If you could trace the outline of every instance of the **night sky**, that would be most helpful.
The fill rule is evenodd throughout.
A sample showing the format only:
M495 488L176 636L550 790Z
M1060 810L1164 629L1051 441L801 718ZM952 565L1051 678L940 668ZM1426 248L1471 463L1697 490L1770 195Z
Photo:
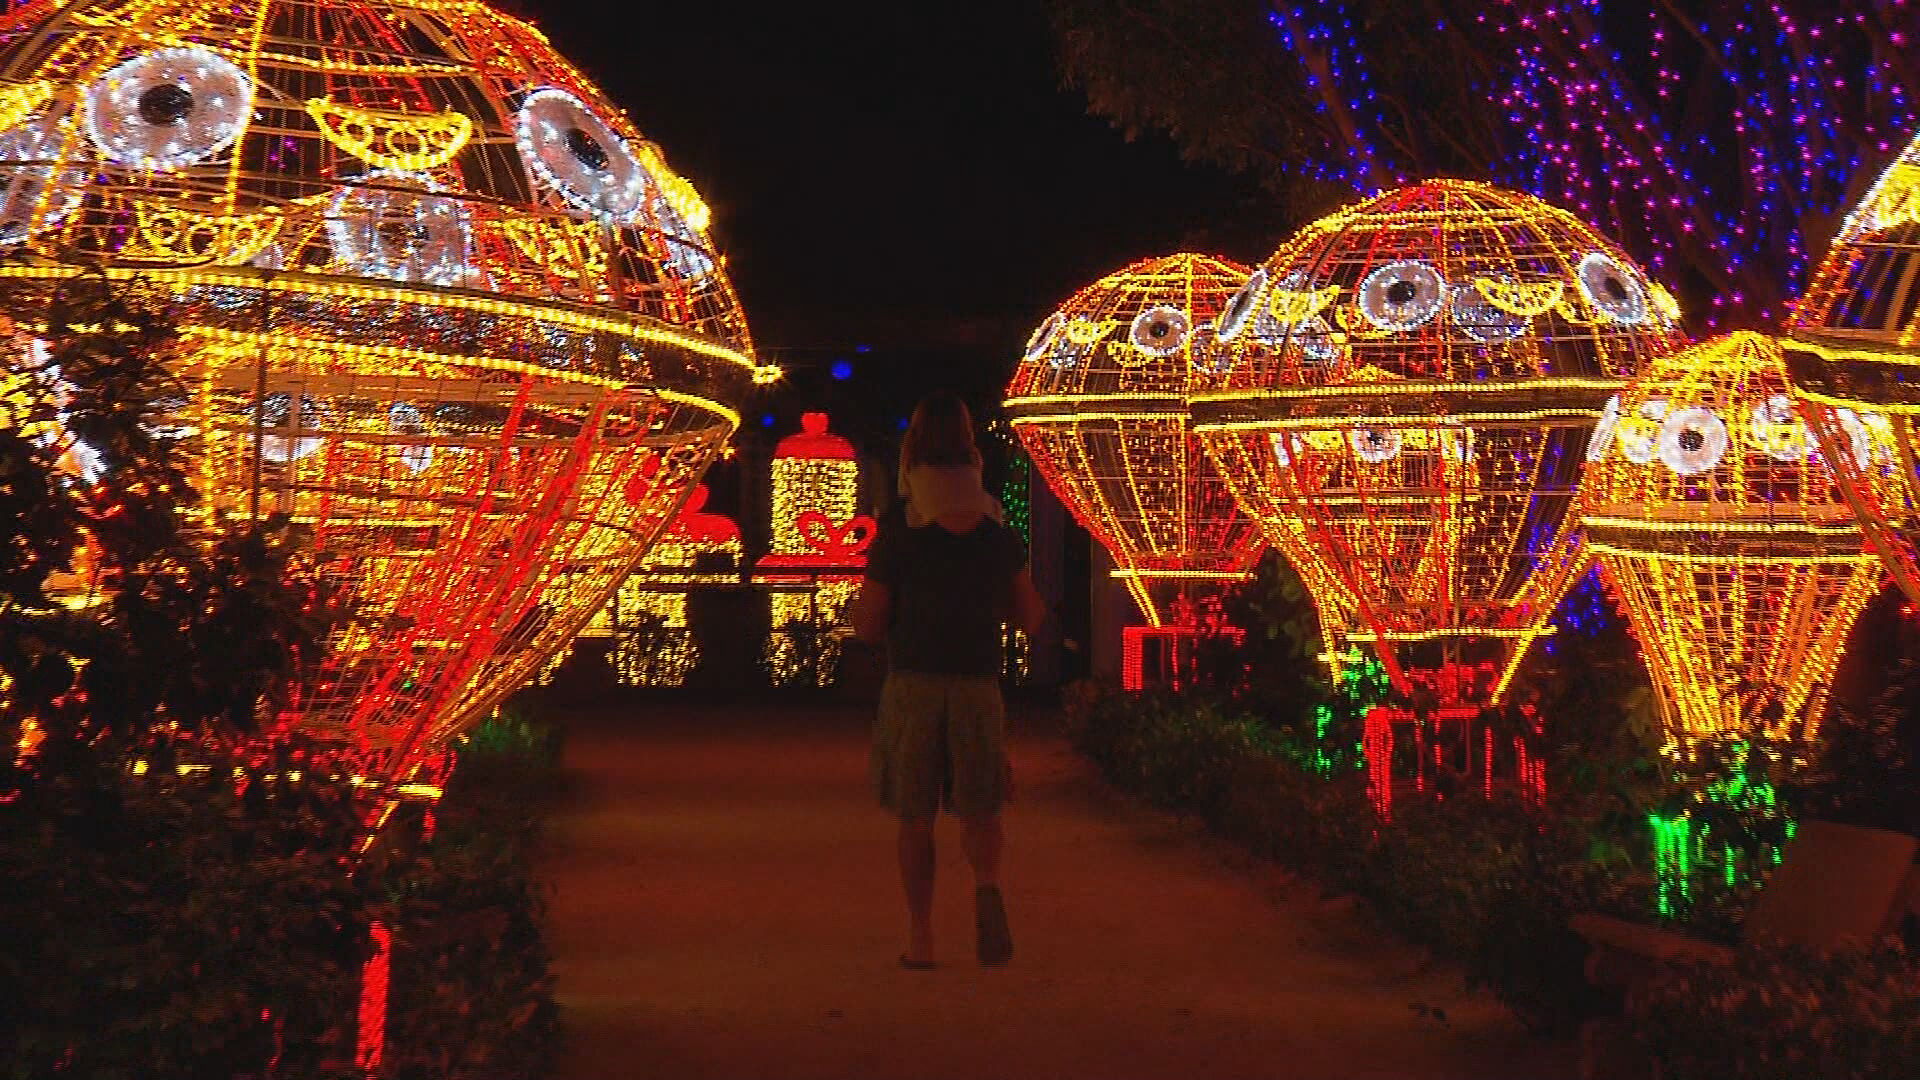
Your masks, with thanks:
M1197 244L1243 260L1265 256L1280 239L1236 227L1259 194L1251 182L1182 162L1171 143L1158 137L1130 143L1061 83L1041 2L754 5L711 3L590 4L557 0L522 0L506 7L530 18L618 102L713 205L716 240L726 254L761 351L795 371L787 393L767 405L784 413L828 397L860 399L863 411L902 414L924 390L945 384L983 403L995 396L1030 329L1077 287L1133 259ZM833 385L821 374L838 358L855 360L855 379Z

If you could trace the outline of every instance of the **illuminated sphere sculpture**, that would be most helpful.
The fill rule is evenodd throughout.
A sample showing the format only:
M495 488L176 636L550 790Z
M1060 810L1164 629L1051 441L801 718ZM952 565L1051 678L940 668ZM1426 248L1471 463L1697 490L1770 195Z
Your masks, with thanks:
M1497 699L1532 639L1545 631L1551 612L1585 564L1572 509L1582 456L1605 402L1652 359L1680 345L1671 297L1590 226L1535 198L1476 183L1436 180L1384 193L1309 225L1258 268L1219 319L1215 360L1198 366L1207 387L1191 399L1195 429L1244 510L1299 571L1321 608L1350 620L1352 640L1373 641L1397 684L1411 686L1410 672L1422 672L1444 702L1471 703Z
M1874 548L1881 554L1894 579L1912 599L1920 599L1920 465L1915 453L1916 417L1920 417L1920 293L1913 276L1920 267L1920 139L1896 159L1847 218L1810 287L1790 317L1784 346L1789 377L1823 451Z
M1264 548L1257 528L1236 510L1230 491L1210 466L1189 430L1186 401L1196 364L1207 362L1211 324L1247 275L1246 268L1208 255L1182 253L1136 262L1081 289L1034 330L1008 389L1005 405L1010 421L1039 471L1080 523L1107 549L1149 626L1177 624L1176 606L1217 592L1224 583L1244 579Z
M1780 347L1767 336L1740 331L1655 361L1650 371L1607 406L1607 417L1590 444L1580 499L1588 545L1597 554L1643 647L1675 744L1714 734L1812 738L1831 675L1861 608L1878 589L1882 572L1809 429L1792 404Z
M743 319L705 231L707 208L611 103L528 25L468 0L255 0L233 3L30 2L0 22L0 245L5 247L6 315L31 328L52 288L85 259L161 286L186 340L175 423L214 514L289 518L356 617L335 636L325 674L304 690L287 721L367 746L376 769L397 776L530 675L603 606L738 424L733 407L759 375Z

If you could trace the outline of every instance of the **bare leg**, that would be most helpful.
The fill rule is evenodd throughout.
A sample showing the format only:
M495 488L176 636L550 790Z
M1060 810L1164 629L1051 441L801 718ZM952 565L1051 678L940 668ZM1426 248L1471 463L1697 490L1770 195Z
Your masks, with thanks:
M983 816L963 819L963 848L974 873L976 887L997 886L1004 838L1000 815L996 813Z
M898 844L900 869L910 920L910 941L906 959L930 962L933 958L933 937L931 920L935 873L934 815L919 815L901 817Z

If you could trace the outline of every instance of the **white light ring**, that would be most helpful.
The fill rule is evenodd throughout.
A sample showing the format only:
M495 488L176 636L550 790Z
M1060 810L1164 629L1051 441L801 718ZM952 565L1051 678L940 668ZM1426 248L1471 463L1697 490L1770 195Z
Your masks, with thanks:
M1667 418L1670 411L1669 403L1661 399L1650 399L1642 403L1638 411L1638 421L1630 425L1623 421L1616 423L1615 436L1620 443L1622 454L1631 462L1644 465L1650 463L1658 453L1660 426Z
M463 286L473 283L477 273L470 212L460 200L440 194L444 190L427 176L411 173L375 172L363 179L380 182L380 186L349 186L338 191L329 204L326 228L336 264L361 276L440 286Z
M1599 462L1614 441L1615 431L1620 418L1621 408L1621 399L1619 394L1614 394L1608 398L1603 408L1601 416L1589 438L1586 460L1590 462Z
M1128 339L1134 349L1148 357L1163 358L1171 355L1187 342L1191 329L1190 320L1186 313L1175 307L1163 304L1150 307L1140 312L1130 324Z
M619 225L630 224L646 205L650 178L627 142L574 95L552 87L536 90L526 97L515 117L515 138L523 159L541 182L574 209ZM583 159L568 143L576 131L607 157L604 166L596 168Z
M424 413L418 406L411 402L402 401L394 404L389 410L388 421L389 430L400 435L427 437L430 433ZM427 470L432 465L434 450L431 444L423 443L401 445L399 452L400 461L410 472L417 475Z
M1811 446L1810 434L1794 408L1791 399L1783 394L1774 394L1751 409L1749 420L1749 432L1755 446L1768 456L1778 461L1792 463L1805 461Z
M1707 471L1718 465L1724 456L1730 441L1724 422L1713 411L1700 407L1690 407L1670 413L1662 425L1659 438L1659 458L1679 476L1693 476Z
M1215 322L1216 337L1219 342L1231 342L1247 329L1253 322L1267 288L1268 274L1265 268L1257 269L1231 298Z
M1028 362L1037 362L1049 353L1066 318L1063 312L1055 311L1035 329L1028 339L1022 358Z
M1410 331L1430 322L1441 309L1446 299L1448 290L1445 280L1433 266L1421 260L1398 260L1374 269L1361 280L1358 298L1361 314L1379 329L1398 332Z
M245 70L223 57L199 46L165 48L123 62L94 81L82 97L82 122L89 139L110 160L136 168L172 170L203 162L229 147L246 129L253 110L255 86ZM177 120L163 123L152 120L149 95L164 93L169 86L182 95L174 104L185 109Z
M322 448L326 441L324 435L307 434L316 431L323 432L327 429L330 414L323 403L310 395L300 394L300 416L290 438L286 431L294 396L284 391L267 395L261 409L262 419L261 456L264 460L280 464L287 464L307 458Z
M1579 290L1590 306L1605 319L1622 325L1636 326L1648 323L1650 312L1647 289L1636 274L1605 253L1594 251L1583 257L1577 267L1575 277Z
M1356 457L1368 463L1380 464L1391 460L1399 455L1404 441L1401 431L1391 428L1363 427L1355 428L1348 433L1348 442Z
M1487 344L1501 344L1524 336L1531 328L1531 317L1519 315L1494 305L1472 284L1455 285L1448 294L1449 317L1455 326L1472 339Z
M1843 432L1847 437L1849 450L1857 467L1863 469L1870 465L1873 454L1873 442L1871 434L1866 424L1854 410L1846 408L1837 408L1836 414Z
M68 124L43 116L0 133L0 245L18 243L39 230L56 227L81 204L86 178L75 168L58 169L52 164L23 164L29 162L53 162L60 157Z
M671 206L662 191L648 200L648 210L656 221L667 253L666 260L668 266L683 279L694 281L704 280L715 272L717 265L709 249L709 241L691 226L681 214Z

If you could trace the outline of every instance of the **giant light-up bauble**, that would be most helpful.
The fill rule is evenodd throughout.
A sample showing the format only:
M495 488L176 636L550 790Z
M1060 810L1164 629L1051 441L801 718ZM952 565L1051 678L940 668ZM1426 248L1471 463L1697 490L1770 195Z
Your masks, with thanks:
M357 616L334 640L327 668L284 720L369 747L375 769L397 776L529 676L605 603L738 423L733 406L760 374L736 300L705 234L707 208L612 104L527 24L462 0L249 0L227 3L83 1L27 4L0 22L0 233L10 318L30 329L49 291L82 257L162 285L187 340L176 419L213 510L232 516L287 515Z
M1264 547L1256 527L1236 510L1229 491L1207 462L1188 429L1186 399L1196 364L1209 361L1210 324L1246 277L1245 267L1205 255L1183 253L1136 262L1083 288L1046 319L1033 333L1009 387L1006 406L1013 427L1044 478L1086 529L1108 550L1144 617L1154 627L1179 622L1174 609L1245 577Z
M1916 140L1888 167L1843 224L1808 291L1791 314L1783 344L1793 389L1867 536L1900 586L1912 598L1920 601L1920 461L1914 452L1920 414L1920 259L1920 140ZM1872 454L1853 454L1855 446L1871 443Z
M1608 410L1619 418L1591 444L1580 494L1584 529L1628 615L1660 694L1670 738L1679 747L1709 735L1812 738L1828 684L1862 605L1880 588L1881 570L1811 433L1790 399L1780 346L1764 335L1740 331L1659 359ZM1848 454L1874 455L1872 440L1848 447Z
M1438 683L1442 698L1468 703L1496 698L1585 561L1571 509L1586 443L1608 400L1653 357L1680 345L1671 298L1589 225L1535 198L1476 183L1437 180L1388 192L1323 218L1286 242L1253 276L1220 318L1217 360L1199 367L1206 386L1191 399L1195 429L1243 509L1299 571L1323 610L1351 614L1354 640L1372 641L1398 681L1461 661L1488 677Z

